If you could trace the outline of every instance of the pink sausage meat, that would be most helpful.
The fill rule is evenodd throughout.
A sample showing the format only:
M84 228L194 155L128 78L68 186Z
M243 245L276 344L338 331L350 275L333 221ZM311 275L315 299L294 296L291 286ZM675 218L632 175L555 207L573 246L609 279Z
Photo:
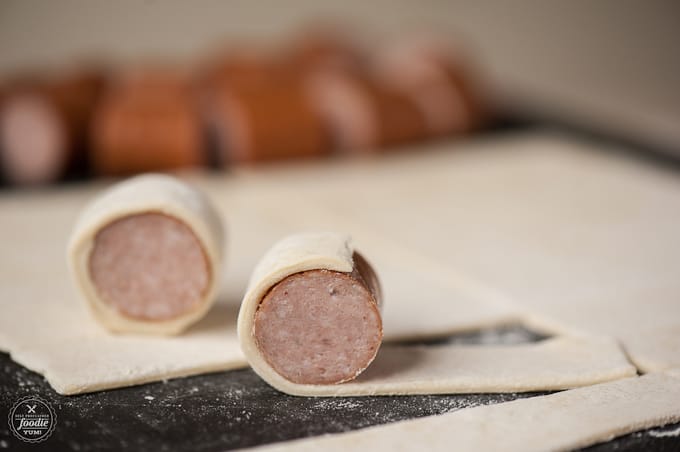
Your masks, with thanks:
M193 232L184 222L164 214L151 212L126 216L107 225L97 233L89 260L89 269L92 281L101 299L124 316L134 319L156 321L172 319L198 308L208 289L212 275L208 261L200 242Z
M255 315L254 332L256 343L268 364L278 373L290 381L299 384L334 384L352 380L364 370L375 357L382 340L382 323L379 310L381 295L376 275L365 260L358 253L354 253L354 269L350 274L322 269L300 272L287 277L271 288L263 298Z

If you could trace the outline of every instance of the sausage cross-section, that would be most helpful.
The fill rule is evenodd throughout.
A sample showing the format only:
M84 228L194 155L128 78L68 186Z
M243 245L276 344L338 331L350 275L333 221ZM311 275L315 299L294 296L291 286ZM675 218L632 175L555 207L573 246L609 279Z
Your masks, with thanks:
M69 262L75 281L98 320L113 332L168 334L178 333L203 316L214 299L222 256L222 226L218 216L206 198L194 189L169 176L145 175L122 182L105 193L84 210L73 231L69 251Z
M87 157L87 135L93 112L106 83L107 77L101 70L84 70L43 79L19 79L8 86L3 100L0 104L0 162L4 176L10 183L18 185L46 184L55 182L66 177L82 175L85 170Z
M275 245L262 259L255 270L240 310L238 323L239 337L244 354L255 371L274 387L288 393L308 396L310 388L341 383L352 380L368 367L375 357L382 341L381 292L377 276L365 258L353 249L347 236L330 233L310 233L287 237Z

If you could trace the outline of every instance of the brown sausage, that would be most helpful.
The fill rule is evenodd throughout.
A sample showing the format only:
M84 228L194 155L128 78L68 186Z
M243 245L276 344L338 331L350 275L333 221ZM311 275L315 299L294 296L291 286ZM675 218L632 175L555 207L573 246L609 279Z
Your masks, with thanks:
M442 43L435 40L414 40L404 44L394 46L383 53L376 61L375 68L379 78L387 85L409 97L420 109L427 120L428 127L432 135L459 134L469 132L483 125L486 114L484 104L477 85L476 75L467 59L449 49Z
M425 119L416 105L409 97L369 76L347 71L319 71L310 76L307 83L308 93L320 115L324 117L333 133L337 147L345 152L369 152L422 139L427 136Z
M382 339L382 323L380 314L381 294L377 276L366 260L359 254L354 252L354 268L351 274L321 269L293 274L275 285L263 298L255 314L254 335L258 347L271 367L288 380L300 384L334 384L352 380L367 368L376 355Z
M170 70L159 70L153 69L122 75L106 94L96 111L92 129L92 165L95 172L101 175L127 175L144 172L168 170L206 165L209 160L207 153L203 127L198 110L197 101L189 78Z
M295 158L306 158L322 156L329 151L330 139L324 122L314 109L298 79L288 74L278 78L262 78L255 83L235 82L229 79L211 88L211 95L206 96L207 114L216 143L217 153L222 162L237 164Z
M126 216L111 223L97 233L89 260L89 270L91 279L100 298L114 308L121 314L132 319L156 321L172 319L198 308L206 293L211 277L209 265L201 244L190 228L180 220L160 213L150 212Z
M0 108L0 146L3 170L7 179L14 184L42 184L56 181L70 175L81 175L85 172L87 136L92 114L105 84L106 78L103 72L98 70L87 70L46 79L22 80L14 83L8 88Z

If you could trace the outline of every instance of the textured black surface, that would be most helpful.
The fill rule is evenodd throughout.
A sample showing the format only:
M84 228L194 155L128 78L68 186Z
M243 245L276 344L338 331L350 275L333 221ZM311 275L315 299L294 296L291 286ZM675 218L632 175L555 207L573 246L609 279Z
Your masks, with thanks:
M0 450L55 451L64 450L85 451L108 450L191 451L218 451L334 432L341 432L389 422L449 412L464 408L503 402L540 395L545 393L508 394L483 394L342 398L308 398L287 396L271 388L250 370L223 372L77 396L60 396L53 391L41 376L15 363L5 354L0 354ZM23 443L11 435L6 422L7 414L15 401L26 395L39 395L53 405L58 417L56 430L46 442L36 445ZM597 451L680 450L680 437L664 436L664 432L673 430L678 425L632 434L592 448ZM456 343L516 343L540 340L544 338L515 325L481 332L459 335L449 340Z

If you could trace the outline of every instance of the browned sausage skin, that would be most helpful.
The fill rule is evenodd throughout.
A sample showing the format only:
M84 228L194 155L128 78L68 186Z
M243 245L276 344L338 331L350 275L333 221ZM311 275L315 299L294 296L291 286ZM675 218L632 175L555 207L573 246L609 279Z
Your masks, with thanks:
M448 47L445 43L435 39L420 38L394 45L379 55L374 65L375 73L384 83L408 97L415 103L425 116L430 134L437 136L452 134L462 134L473 130L483 125L486 113L479 77L468 57Z
M208 157L205 148L204 133L196 98L190 77L180 71L164 68L144 68L119 74L103 97L95 113L91 132L92 152L92 164L95 174L113 176L130 175L144 172L169 170L207 165Z
M326 155L329 147L329 136L322 118L317 114L296 77L277 80L264 81L254 86L246 86L236 83L223 83L214 87L208 103L208 119L215 133L218 155L221 161L227 164L238 164L296 158L311 158Z
M366 74L344 71L334 71L322 70L310 74L307 81L307 92L315 108L324 119L332 132L336 147L343 153L363 153L372 152L424 138L427 133L425 119L415 104L406 96Z

